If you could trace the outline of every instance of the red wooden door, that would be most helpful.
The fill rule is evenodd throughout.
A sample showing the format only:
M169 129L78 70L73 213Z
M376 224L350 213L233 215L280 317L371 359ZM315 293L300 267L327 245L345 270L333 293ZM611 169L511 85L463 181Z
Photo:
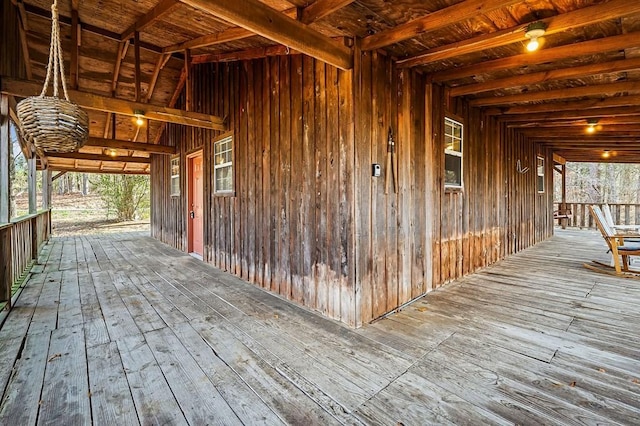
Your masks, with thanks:
M190 158L189 161L189 240L189 251L202 256L203 252L203 162L202 153Z

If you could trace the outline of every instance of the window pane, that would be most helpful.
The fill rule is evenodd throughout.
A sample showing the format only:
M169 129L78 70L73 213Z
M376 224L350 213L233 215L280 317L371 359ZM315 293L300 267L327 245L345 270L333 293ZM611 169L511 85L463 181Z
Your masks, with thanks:
M214 192L233 192L233 146L231 136L214 143Z
M455 155L445 154L445 185L460 186L462 185L462 158Z

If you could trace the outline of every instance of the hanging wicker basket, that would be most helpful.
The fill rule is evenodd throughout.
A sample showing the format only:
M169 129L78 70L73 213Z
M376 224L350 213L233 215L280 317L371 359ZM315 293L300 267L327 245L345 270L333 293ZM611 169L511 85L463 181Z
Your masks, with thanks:
M17 108L17 113L20 123L23 137L34 144L36 148L40 149L45 152L70 152L78 150L86 143L88 136L88 114L73 103L64 99L44 96L46 97L30 97L18 103Z
M54 0L52 7L52 29L49 60L47 75L42 92L39 96L29 97L17 103L17 115L20 121L20 127L22 135L26 140L34 144L37 150L45 152L69 152L76 151L84 145L88 138L88 128L89 122L87 113L81 109L75 104L69 101L64 74L64 65L59 33L59 28L57 8L57 0ZM53 96L45 96L51 79L53 74ZM58 86L59 78L62 84L64 95L64 99L58 97Z

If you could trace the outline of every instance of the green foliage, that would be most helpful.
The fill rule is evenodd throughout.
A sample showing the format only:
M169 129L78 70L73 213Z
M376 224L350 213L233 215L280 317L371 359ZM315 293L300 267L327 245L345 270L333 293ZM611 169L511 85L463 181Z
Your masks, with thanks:
M102 199L105 203L109 211L114 211L118 221L128 221L133 220L140 215L141 210L148 208L150 203L149 190L149 176L121 175L111 175L103 174L96 176L96 179L92 179L92 184L100 195Z

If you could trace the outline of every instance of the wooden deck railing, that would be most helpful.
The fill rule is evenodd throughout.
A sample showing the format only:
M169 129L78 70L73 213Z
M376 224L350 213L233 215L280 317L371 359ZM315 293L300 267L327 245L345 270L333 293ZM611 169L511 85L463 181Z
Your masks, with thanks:
M45 210L38 213L21 217L14 220L7 224L0 225L0 303L8 302L10 306L13 284L27 271L33 260L37 259L41 246L49 239L51 227L50 222L50 210Z
M566 203L567 208L571 211L572 217L568 219L566 225L569 227L586 228L597 229L594 221L589 212L588 206L593 204L602 206L606 203ZM640 224L640 204L607 203L610 207L615 224L631 225ZM554 210L559 210L561 205L559 202L554 202Z

